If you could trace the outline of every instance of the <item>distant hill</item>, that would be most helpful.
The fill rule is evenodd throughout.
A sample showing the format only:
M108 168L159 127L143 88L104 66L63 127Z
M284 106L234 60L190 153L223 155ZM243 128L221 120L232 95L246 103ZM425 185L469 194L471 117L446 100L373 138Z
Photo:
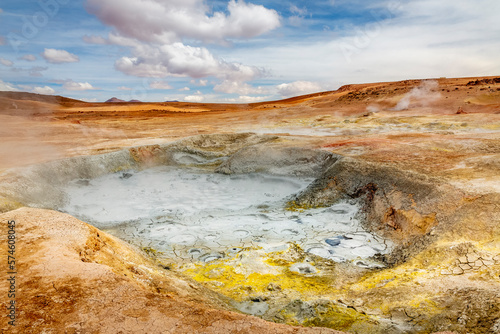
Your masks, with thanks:
M104 102L109 103L122 103L126 102L126 101L119 99L115 97L113 97Z
M134 100L136 99L128 101L130 103L142 103L142 101L138 100Z
M74 99L64 97L60 96L44 95L32 93L24 92L0 91L0 98L5 98L14 100L43 102L46 103L56 104L77 103L86 103L86 102Z

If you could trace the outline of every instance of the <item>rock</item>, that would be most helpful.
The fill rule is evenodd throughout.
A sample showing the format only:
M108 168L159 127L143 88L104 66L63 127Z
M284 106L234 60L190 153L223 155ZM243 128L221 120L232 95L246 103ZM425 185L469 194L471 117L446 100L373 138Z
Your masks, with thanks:
M464 273L464 270L463 269L459 267L455 267L452 272L455 275L460 275Z
M267 287L267 290L270 291L281 291L282 289L280 285L274 283L270 283Z
M458 114L466 114L468 113L464 111L462 107L459 107L457 112L455 113Z
M324 241L329 245L333 247L340 245L341 241L341 237L337 237L333 238L329 238Z
M465 264L469 262L470 261L468 261L466 256L463 256L459 258L458 261L463 264Z

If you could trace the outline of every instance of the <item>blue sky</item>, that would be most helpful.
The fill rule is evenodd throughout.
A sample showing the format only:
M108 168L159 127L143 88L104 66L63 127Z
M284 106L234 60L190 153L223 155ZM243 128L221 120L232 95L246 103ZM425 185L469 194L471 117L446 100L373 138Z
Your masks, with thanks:
M421 78L500 75L500 2L496 0L467 1L463 0L415 0L373 1L343 0L299 1L255 1L151 0L17 0L0 3L0 90L15 90L60 95L91 101L104 101L113 96L126 100L159 101L174 100L200 102L252 102L284 98L307 93L335 89L344 84Z

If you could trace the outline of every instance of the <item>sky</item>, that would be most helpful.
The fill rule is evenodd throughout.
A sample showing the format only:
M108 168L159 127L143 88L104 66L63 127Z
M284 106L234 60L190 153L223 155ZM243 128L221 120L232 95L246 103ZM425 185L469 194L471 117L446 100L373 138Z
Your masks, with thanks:
M113 97L125 100L244 103L274 100L321 91L334 90L345 84L448 77L500 75L500 0L371 0L269 1L251 0L8 0L0 3L0 90L21 91L64 96L91 102L101 102Z

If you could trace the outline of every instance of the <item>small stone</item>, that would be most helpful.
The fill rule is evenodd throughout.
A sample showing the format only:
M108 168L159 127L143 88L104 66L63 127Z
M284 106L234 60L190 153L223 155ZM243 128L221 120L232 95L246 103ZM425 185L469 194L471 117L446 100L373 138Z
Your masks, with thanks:
M282 290L280 285L273 283L269 283L268 287L267 285L267 290L270 291L280 291Z
M469 262L470 261L468 261L466 256L463 256L458 259L460 262L460 263L465 264Z
M464 272L461 268L457 267L453 269L452 273L455 275L460 275L464 273Z
M470 270L473 268L467 263L463 264L463 263L458 266L463 270Z
M494 257L493 258L494 261L496 262L500 262L500 254L499 254Z
M337 238L329 238L324 241L329 245L333 247L340 245L341 241L340 238L336 237Z
M452 275L452 272L446 269L442 270L441 271L441 275Z
M476 262L475 260L474 267L482 267L484 264L482 260L477 260Z
M471 254L467 254L467 257L466 255L469 264L472 263L476 262L480 257L475 253L469 253Z

